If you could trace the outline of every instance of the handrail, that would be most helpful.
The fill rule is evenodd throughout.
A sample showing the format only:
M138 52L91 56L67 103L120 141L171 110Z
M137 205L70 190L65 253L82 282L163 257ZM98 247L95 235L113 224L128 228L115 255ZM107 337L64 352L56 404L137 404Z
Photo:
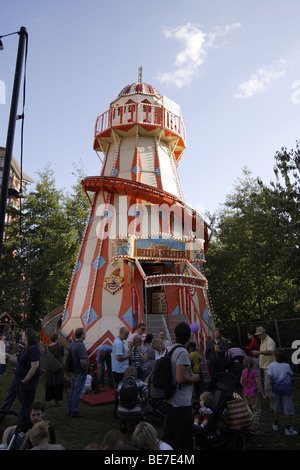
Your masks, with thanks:
M137 288L136 284L134 284L131 289L133 289L135 293L137 299L138 307L137 324L146 322L145 321L144 316L144 312L142 307L141 300L139 294L138 288Z
M176 323L174 319L173 314L170 308L166 291L166 286L163 286L164 290L165 297L167 305L167 310L168 314L167 316L168 322L172 331L172 333L175 339L175 333L174 328L172 324L171 320L173 320L173 323L176 327Z
M59 315L63 312L64 308L64 305L61 305L48 313L42 321L42 327L44 328L50 320Z
M172 341L171 336L168 328L167 323L165 319L165 316L163 315L161 315L164 329L166 332L167 339L170 343L171 345Z
M140 298L136 284L134 284L131 289L131 292L135 294L137 299L138 306L138 310L136 314L135 307L133 300L133 295L132 298L132 304L134 308L134 314L136 318L136 324L142 323L146 322L144 320L144 315Z
M194 309L196 313L200 323L204 331L206 337L208 337L207 333L205 332L203 323L202 319L200 315L193 299L187 287L186 289L187 295L189 296L190 300L192 303L194 307Z
M194 308L194 312L197 320L199 321L201 329L201 332L205 340L205 345L207 344L208 336L205 330L203 322L198 310L192 297L187 287L182 287L185 291L186 295L189 299L190 303L192 303ZM203 359L206 364L207 362L204 355L205 350L204 346L199 340L199 332L196 333L198 334L195 334L199 347L202 353ZM189 321L192 323L191 313L190 310L187 314L189 318Z
M132 124L136 124L156 126L162 128L166 128L175 134L181 137L185 143L186 136L184 123L182 117L173 113L163 106L138 102L140 103L129 103L122 105L113 106L97 117L95 127L95 138L101 133L111 128Z
M138 257L137 259L135 256L134 261L144 281L146 279L146 275L138 259Z

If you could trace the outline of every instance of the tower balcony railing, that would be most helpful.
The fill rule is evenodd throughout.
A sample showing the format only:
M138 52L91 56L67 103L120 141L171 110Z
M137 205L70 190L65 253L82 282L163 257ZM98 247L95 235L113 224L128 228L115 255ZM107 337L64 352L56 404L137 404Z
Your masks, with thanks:
M95 128L95 137L96 137L103 132L111 128L122 128L122 126L127 126L131 124L141 125L167 129L185 141L186 139L185 128L182 117L175 114L162 106L142 103L132 103L119 106L114 106L102 114L97 117Z

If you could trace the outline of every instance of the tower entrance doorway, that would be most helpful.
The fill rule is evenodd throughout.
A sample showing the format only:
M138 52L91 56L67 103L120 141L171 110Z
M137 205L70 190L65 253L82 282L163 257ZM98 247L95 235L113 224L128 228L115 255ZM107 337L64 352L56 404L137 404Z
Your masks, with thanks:
M146 312L149 314L168 314L167 301L165 293L165 290L163 286L154 286L152 287L144 288L144 304L146 307ZM141 264L146 276L152 276L165 274L165 265L162 263L149 263L145 262ZM145 281L144 284L145 287Z

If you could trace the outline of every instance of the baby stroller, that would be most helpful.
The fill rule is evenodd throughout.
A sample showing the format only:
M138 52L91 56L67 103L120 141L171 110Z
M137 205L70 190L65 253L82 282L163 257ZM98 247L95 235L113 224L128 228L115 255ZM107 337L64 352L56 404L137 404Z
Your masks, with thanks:
M202 429L195 429L194 434L197 445L205 449L221 449L230 448L234 450L244 450L246 443L245 437L248 433L250 425L250 417L243 399L234 399L234 393L236 382L236 376L227 372L216 374L212 381L210 387L210 391L214 397L214 411L206 426ZM231 411L236 405L243 406L242 413L239 409L238 415L234 416L235 410Z
M166 409L164 400L159 398L154 398L150 397L149 399L149 403L151 406L153 410L152 414L160 418L165 419L166 415Z
M20 431L20 424L21 424L20 420L20 416L18 412L12 411L11 410L3 411L0 410L0 414L3 415L3 414L8 415L12 415L16 417L17 419L17 424L7 448L1 447L0 446L0 450L15 450L16 446L15 448L17 438Z

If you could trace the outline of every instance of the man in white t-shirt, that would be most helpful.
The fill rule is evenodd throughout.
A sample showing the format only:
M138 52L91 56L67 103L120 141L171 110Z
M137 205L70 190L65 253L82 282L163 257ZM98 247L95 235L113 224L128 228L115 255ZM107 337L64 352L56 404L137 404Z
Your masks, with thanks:
M131 357L132 353L127 351L125 343L129 335L129 331L127 327L124 326L119 329L119 334L116 338L113 343L112 350L112 370L113 376L116 382L117 387L123 377L125 371L129 365L129 360ZM115 408L114 412L116 418L117 417L118 397L116 393Z

